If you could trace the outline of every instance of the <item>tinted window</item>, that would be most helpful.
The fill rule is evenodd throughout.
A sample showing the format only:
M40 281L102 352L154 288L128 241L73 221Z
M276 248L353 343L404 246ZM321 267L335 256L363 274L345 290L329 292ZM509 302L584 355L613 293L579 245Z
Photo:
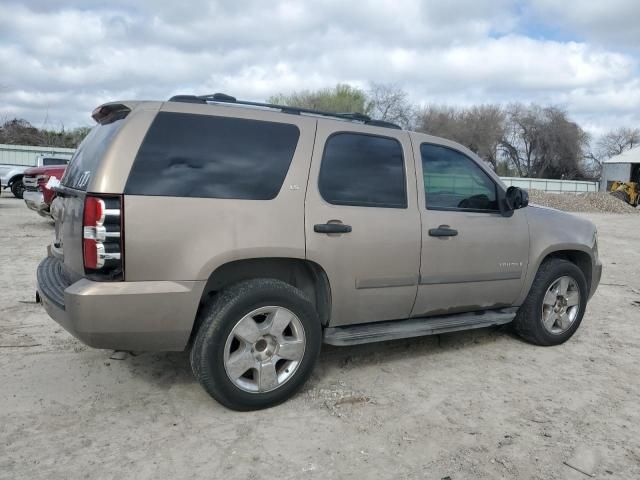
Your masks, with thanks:
M49 157L47 158L43 158L42 162L44 167L45 166L60 165L64 165L68 163L69 161L68 159L58 158Z
M395 139L362 134L340 133L331 136L326 143L319 176L319 189L322 196L329 204L397 208L406 208L407 204L403 154L401 144Z
M125 190L127 194L269 200L277 195L283 183L293 156L299 136L299 131L296 125L225 117L162 112L157 115L149 130L134 162Z
M460 152L441 146L426 144L421 144L421 151L427 208L467 209L478 210L497 210L496 191L496 185L488 175L472 160Z
M115 135L124 123L124 119L119 119L110 123L102 125L96 125L80 144L74 155L69 163L62 180L62 184L68 187L77 189L86 190L90 180L96 169L99 161L103 156Z

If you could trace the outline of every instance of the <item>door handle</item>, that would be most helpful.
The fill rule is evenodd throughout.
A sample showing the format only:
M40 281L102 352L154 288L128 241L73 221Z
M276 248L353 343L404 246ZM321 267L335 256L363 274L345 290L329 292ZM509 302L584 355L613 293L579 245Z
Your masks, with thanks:
M436 237L445 237L456 236L458 235L458 231L449 227L448 225L441 225L437 228L429 229L429 235Z
M319 233L329 234L342 233L348 233L352 231L352 226L339 223L327 223L323 224L314 224L314 232Z

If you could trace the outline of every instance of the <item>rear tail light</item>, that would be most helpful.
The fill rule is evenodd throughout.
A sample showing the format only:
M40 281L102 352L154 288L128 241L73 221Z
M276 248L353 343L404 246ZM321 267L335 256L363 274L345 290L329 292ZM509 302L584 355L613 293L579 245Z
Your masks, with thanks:
M85 273L100 277L107 277L111 279L123 279L123 233L122 196L86 196L85 201L83 219L83 253Z

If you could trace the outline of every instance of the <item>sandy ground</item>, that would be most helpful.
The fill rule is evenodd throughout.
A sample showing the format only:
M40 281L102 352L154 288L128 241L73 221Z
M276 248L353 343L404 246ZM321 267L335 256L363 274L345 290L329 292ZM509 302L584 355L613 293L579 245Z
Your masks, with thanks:
M0 479L106 478L237 478L241 479L356 478L496 479L501 478L570 479L591 478L564 464L569 463L600 478L632 479L640 477L640 215L584 214L599 225L601 253L605 267L602 283L575 337L561 347L545 348L528 345L503 328L384 343L351 348L325 348L313 377L300 394L282 406L261 412L237 413L225 409L208 397L191 376L186 353L145 354L120 360L109 359L111 352L86 348L54 323L34 301L35 268L52 236L52 224L26 209L23 203L3 192L0 205Z

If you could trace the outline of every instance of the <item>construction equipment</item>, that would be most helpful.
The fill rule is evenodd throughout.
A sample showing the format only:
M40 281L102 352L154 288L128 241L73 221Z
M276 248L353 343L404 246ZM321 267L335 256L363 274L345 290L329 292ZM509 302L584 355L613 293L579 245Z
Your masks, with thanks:
M610 189L610 193L617 198L624 201L629 204L635 207L640 203L640 185L636 182L628 182L614 181L611 185Z

